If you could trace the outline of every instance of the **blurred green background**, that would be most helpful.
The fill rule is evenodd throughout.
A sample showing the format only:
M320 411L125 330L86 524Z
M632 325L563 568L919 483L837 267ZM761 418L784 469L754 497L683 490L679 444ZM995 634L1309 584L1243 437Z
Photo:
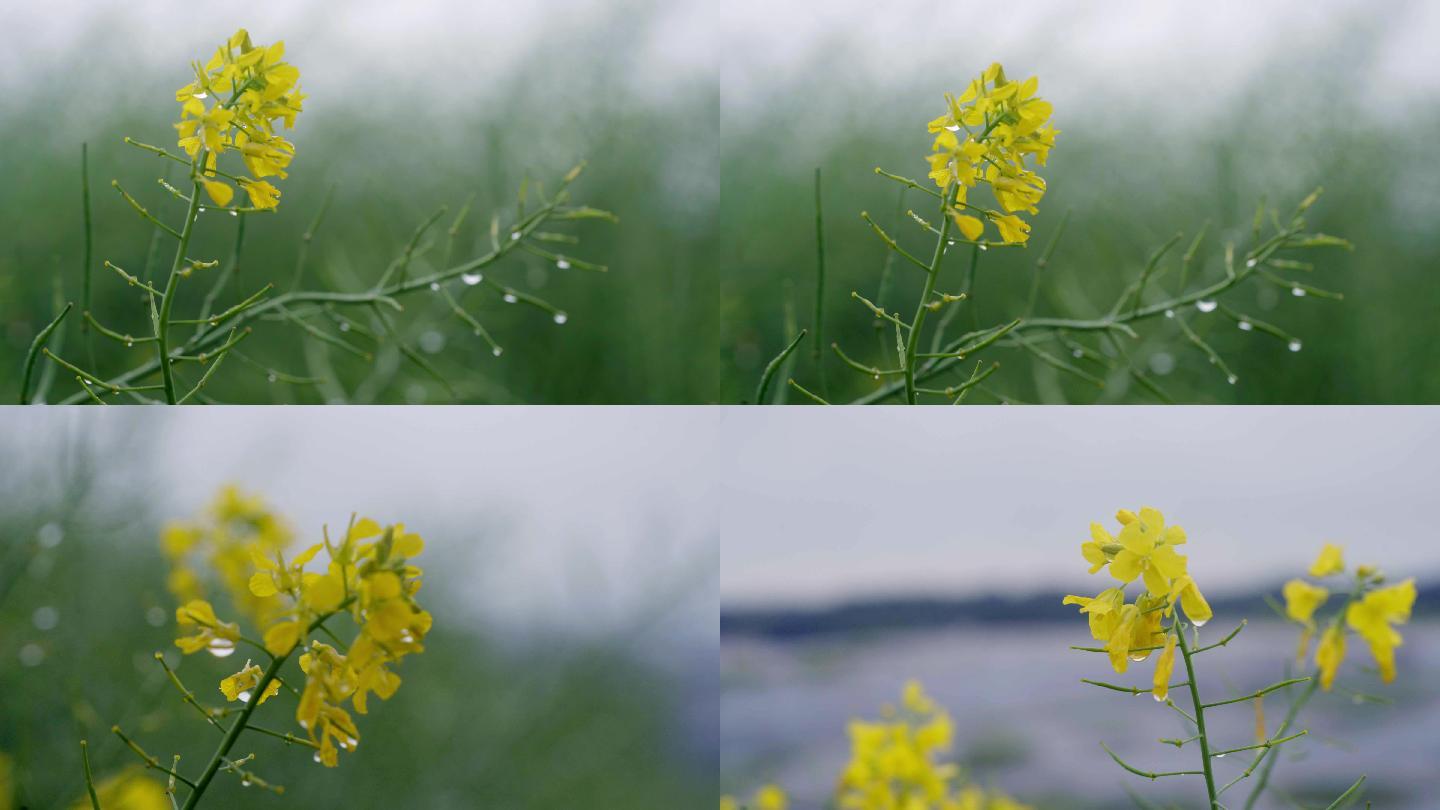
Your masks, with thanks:
M423 603L436 619L425 650L396 668L404 682L394 697L356 716L362 743L333 770L314 764L309 750L253 734L242 737L234 753L258 755L247 767L287 792L276 798L221 772L204 800L203 807L679 808L711 803L716 793L714 559L707 536L689 536L656 506L643 507L644 476L625 476L633 498L625 503L648 528L593 529L580 535L548 523L520 501L549 496L586 504L584 493L565 494L564 472L549 478L529 475L519 497L477 472L467 479L490 496L437 509L419 494L456 485L428 478L411 484L420 463L433 472L453 462L431 453L409 462L398 456L357 476L327 469L346 453L333 445L330 451L287 462L310 479L343 479L351 497L332 497L320 485L238 480L290 519L300 544L318 537L321 511L332 528L357 507L385 522L401 519L427 539ZM242 433L274 459L288 457L267 409L225 409L225 418L182 425L123 408L124 418L79 420L53 410L15 415L0 440L0 526L0 752L14 760L15 808L66 808L85 791L77 741L88 738L97 780L139 761L109 730L115 723L168 765L172 753L182 754L181 772L193 778L212 754L218 737L179 696L151 655L161 649L199 699L212 706L225 703L215 685L242 665L245 657L179 656L158 533L163 520L196 516L209 500L194 483L246 455L196 438L207 433ZM585 462L565 456L564 425L510 422L518 433L562 436L532 441L538 453L579 469ZM499 425L456 411L444 432L460 457L477 451L478 443L454 438L469 423L481 434ZM298 733L292 701L261 706L259 724ZM372 422L406 430L408 446L427 441L405 415L368 410ZM520 475L527 465L496 440L486 443L493 461ZM312 410L311 437L337 418ZM225 456L197 465L184 459L213 454Z
M1175 289L1179 254L1205 221L1211 226L1197 259L1205 283L1221 279L1222 240L1247 241L1256 204L1265 199L1285 216L1317 185L1326 191L1309 216L1310 228L1350 239L1356 250L1315 251L1315 272L1294 274L1301 281L1345 294L1342 302L1297 297L1263 282L1251 282L1227 299L1236 310L1277 325L1302 339L1304 350L1292 355L1282 340L1238 330L1233 320L1190 311L1190 321L1234 369L1240 381L1231 387L1171 322L1150 321L1126 350L1168 394L1179 401L1201 403L1413 403L1440 399L1430 348L1438 336L1440 173L1427 147L1440 133L1440 70L1420 45L1440 27L1434 5L1415 2L1331 3L1212 4L1201 10L1142 3L1091 5L1036 3L1000 10L983 3L841 3L778 8L752 1L738 4L723 84L720 223L731 281L724 312L727 401L751 396L762 368L801 327L812 329L793 374L812 391L822 384L811 359L816 268L813 171L822 168L827 274L824 333L825 373L832 402L867 394L878 384L844 366L829 352L832 339L864 364L894 368L893 330L876 337L874 316L848 295L876 296L885 248L858 216L865 209L915 254L928 260L934 241L896 211L900 187L871 173L875 166L923 180L930 143L924 124L943 111L943 98L992 61L1002 61L1011 77L1037 75L1062 133L1042 175L1049 183L1027 250L992 250L982 256L974 303L984 326L1022 315L1036 260L1067 210L1071 217L1041 285L1037 316L1092 317L1103 314L1157 246L1181 230L1187 237L1162 265L1147 302ZM1016 401L1155 402L1122 373L1110 376L1102 392L1010 348L987 353L1004 364L988 387ZM923 274L897 260L894 287L883 304L910 318ZM968 249L949 255L938 288L962 289ZM904 205L935 222L931 198L911 191Z
M174 149L175 89L189 80L189 60L206 57L239 26L248 27L257 42L283 40L309 97L291 137L297 149L278 214L251 218L238 276L222 301L231 305L269 281L289 290L301 237L333 183L336 196L309 252L308 287L333 277L356 290L377 280L419 225L444 204L450 211L430 234L441 237L410 271L427 272L442 260L444 231L470 195L476 200L458 241L454 261L486 253L491 212L513 218L517 190L526 176L550 187L580 159L590 167L573 189L573 200L617 213L619 226L593 220L556 228L583 238L562 252L611 267L607 274L560 269L533 255L519 254L494 267L488 277L543 297L569 314L563 327L538 309L503 304L495 291L453 283L455 293L505 349L500 358L434 294L410 295L400 334L455 386L454 396L429 374L391 352L370 366L339 351L329 351L350 402L654 403L712 401L716 393L719 268L714 227L718 93L707 52L670 43L695 26L693 9L660 3L557 0L523 7L497 3L348 4L342 16L323 3L256 3L241 9L166 2L69 4L70 14L8 6L0 15L16 46L6 57L0 102L0 219L5 232L0 268L0 399L16 401L22 359L37 331L55 314L54 299L80 301L83 250L79 150L88 141L94 223L94 308L100 321L121 332L149 333L145 300L99 263L106 259L138 275L146 262L151 230L108 184L116 178L154 212L175 223L184 210L155 183L166 163L120 142L124 136ZM231 360L206 390L223 403L321 402L314 386L269 382L265 371ZM288 374L308 376L298 328L268 321L241 350ZM193 256L225 259L234 240L234 223L201 217ZM96 374L117 374L151 355L102 340L96 347ZM64 357L90 366L78 337L79 306L66 325ZM211 280L188 283L176 309L192 318ZM80 391L69 374L61 373L50 396ZM158 277L168 270L169 239L160 244Z

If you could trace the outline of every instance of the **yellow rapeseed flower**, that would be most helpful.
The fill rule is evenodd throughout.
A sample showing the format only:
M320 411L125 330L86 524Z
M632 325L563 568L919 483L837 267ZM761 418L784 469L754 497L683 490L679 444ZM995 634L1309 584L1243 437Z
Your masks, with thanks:
M205 650L223 656L232 653L240 635L238 624L220 621L209 602L196 599L176 609L177 626L183 631L192 631L194 635L182 636L174 642L186 655Z
M1329 575L1343 572L1344 568L1343 559L1343 546L1326 543L1315 562L1310 567L1309 574L1314 577L1324 577Z
M1168 698L1169 681L1173 673L1177 636L1174 632L1166 636L1163 650L1156 663L1152 685L1152 695L1156 701L1163 702Z
M1346 624L1357 632L1368 644L1380 670L1382 680L1388 684L1395 678L1394 660L1394 649L1402 644L1403 638L1392 625L1406 623L1410 617L1416 595L1414 579L1407 579L1399 584L1371 591L1358 601L1350 604L1346 614Z
M248 702L263 676L263 672L261 668L247 661L245 668L221 681L219 688L228 701L237 701ZM263 704L268 698L278 693L281 685L279 679L272 679L259 699L259 704Z
M254 178L224 174L243 187L256 208L275 208L280 192L273 184L257 178L276 176L283 178L294 153L294 146L274 133L277 122L291 129L306 97L298 89L299 72L296 67L283 61L284 43L263 46L254 44L243 28L221 45L206 65L192 64L195 79L177 91L174 97L181 106L181 119L175 126L179 135L178 145L193 159L199 160L203 149L202 185L212 201L221 206L230 204L234 190L219 178L215 157L232 148L240 151L244 164Z
M1030 227L1016 212L1038 213L1037 206L1045 191L1045 182L1026 165L1031 156L1039 166L1044 166L1059 130L1046 125L1054 108L1036 95L1039 80L1034 77L1018 82L1007 79L1002 66L995 62L967 87L958 97L946 94L947 112L928 123L927 130L936 135L928 158L930 178L946 193L954 193L955 204L949 212L966 239L977 242L983 234L985 222L964 212L973 208L995 225L1003 242L1018 245L1028 240ZM990 187L1002 211L982 209L968 203L968 190L983 180Z
M1322 690L1327 691L1331 689L1337 671L1344 658L1346 649L1345 631L1339 625L1333 625L1324 632L1316 652L1315 660L1320 676L1320 683Z
M1282 592L1285 601L1287 617L1308 626L1313 626L1313 616L1316 610L1328 600L1330 593L1325 587L1313 585L1300 579L1293 579L1285 583Z

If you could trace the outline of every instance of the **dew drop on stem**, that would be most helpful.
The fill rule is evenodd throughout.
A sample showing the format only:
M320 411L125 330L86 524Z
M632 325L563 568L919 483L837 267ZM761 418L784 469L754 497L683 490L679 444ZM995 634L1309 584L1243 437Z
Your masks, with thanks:
M1253 324L1247 321L1242 320L1237 323L1238 328L1243 331L1253 331Z
M1299 340L1291 340L1288 344L1289 351L1294 352L1299 352L1302 348L1302 342Z
M468 286L474 286L479 284L483 279L483 275L480 273L465 273L460 276L463 283Z
M503 349L497 346L492 349L492 355L495 357L500 357L503 353ZM477 335L479 334L477 331Z
M556 265L557 269L564 270L571 268L571 263L563 257L557 258Z
M1302 288L1297 286L1292 288L1291 292L1293 296L1298 297L1303 297L1307 295L1306 291Z
M440 284L437 282L431 282L430 287L431 291L440 291Z
M553 321L558 325L564 325L568 320L568 315L563 312L558 312L553 315Z
M511 293L505 293L503 296L504 303L508 303L513 304L518 302L518 298L515 294Z
M1212 300L1203 300L1197 300L1195 305L1198 310L1203 313L1214 312L1218 305L1216 301Z

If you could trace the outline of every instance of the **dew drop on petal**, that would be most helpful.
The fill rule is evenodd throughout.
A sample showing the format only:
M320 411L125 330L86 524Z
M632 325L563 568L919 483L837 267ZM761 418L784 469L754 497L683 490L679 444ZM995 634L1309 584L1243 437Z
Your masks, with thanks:
M1207 313L1215 311L1218 305L1216 301L1212 300L1202 300L1197 301L1195 305L1200 312Z
M238 693L238 698L240 702L248 703L252 694L248 691L242 691Z
M317 762L321 762L321 757L319 753L318 752L313 755L313 761L319 763Z
M480 273L463 273L460 278L465 285L474 286L480 283L483 279L483 275Z

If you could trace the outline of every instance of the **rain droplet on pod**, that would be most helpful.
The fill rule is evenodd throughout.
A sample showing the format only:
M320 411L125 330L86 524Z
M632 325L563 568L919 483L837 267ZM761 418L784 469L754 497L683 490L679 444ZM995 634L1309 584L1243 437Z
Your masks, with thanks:
M433 291L440 291L440 284L437 282L433 282L429 285L432 292Z
M1252 323L1242 320L1237 323L1238 328L1243 331L1253 331L1254 327Z
M1207 313L1215 311L1218 305L1216 301L1212 300L1202 300L1197 301L1195 305L1200 312Z
M480 273L463 273L460 278L465 285L474 286L480 283L483 279L483 275Z
M511 293L504 293L503 298L504 302L513 304L518 302L518 298L515 294Z
M516 231L510 234L510 238L512 241L517 240L521 238L520 232Z
M1252 268L1256 266L1258 262L1256 258L1251 258L1246 261L1246 268Z
M1174 319L1175 313L1173 309L1167 309L1165 312L1165 317Z
M565 324L568 320L568 315L563 312L558 312L553 315L553 322L559 325Z
M1302 348L1302 342L1299 340L1291 340L1288 344L1289 351L1294 352L1299 352Z
M277 375L273 373L267 374L267 381L271 383L277 382Z
M571 267L571 263L563 257L559 257L556 262L556 267L561 270L569 269Z
M503 349L498 346L492 348L492 355L499 358L503 353Z
M1292 288L1291 292L1293 296L1298 297L1303 297L1307 295L1306 291L1302 288L1297 286Z
M1227 376L1227 383L1234 385L1236 384L1238 378L1232 374Z

